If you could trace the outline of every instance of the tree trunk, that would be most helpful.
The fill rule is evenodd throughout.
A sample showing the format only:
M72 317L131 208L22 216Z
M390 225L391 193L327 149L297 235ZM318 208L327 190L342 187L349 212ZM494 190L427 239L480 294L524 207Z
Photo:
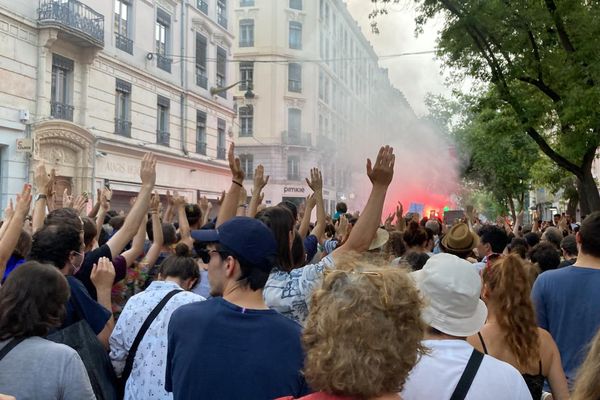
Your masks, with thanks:
M598 188L591 172L591 168L587 168L584 172L583 179L578 179L578 188L581 206L581 215L588 215L592 212L596 211L600 211L600 194Z

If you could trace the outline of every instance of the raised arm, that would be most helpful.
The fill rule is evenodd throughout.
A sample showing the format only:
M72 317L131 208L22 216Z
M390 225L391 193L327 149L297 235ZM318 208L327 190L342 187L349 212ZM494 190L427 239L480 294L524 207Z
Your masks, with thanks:
M95 239L98 243L101 232L103 228L105 218L108 211L110 207L110 203L112 196L112 191L108 188L105 187L101 192L100 199L100 207L96 216L96 229L97 231Z
M150 207L150 212L152 224L153 239L152 244L149 249L145 257L146 262L149 266L153 266L159 258L164 242L161 220L159 215L160 201L158 194L155 194L152 199Z
M403 232L406 228L406 220L404 219L403 212L403 206L402 204L399 200L396 207L396 228L399 232Z
M524 210L522 208L518 214L515 222L512 231L515 237L518 237L519 233L519 227L523 225L524 214Z
M316 199L314 194L310 194L306 199L304 213L300 224L299 231L300 236L303 238L307 236L310 228L310 223L311 215L313 210L316 205Z
M49 176L43 163L40 163L36 169L34 179L36 191L38 192L38 196L35 201L32 220L32 230L34 233L43 226L49 198L54 196L55 172L53 168Z
M29 211L31 203L31 185L25 184L21 193L17 198L14 214L11 219L5 232L5 234L0 241L0 277L4 276L6 265L17 244L25 218Z
M96 265L94 264L90 277L97 291L97 302L112 313L103 330L96 335L99 340L108 351L109 347L109 339L115 324L112 312L111 292L115 276L115 270L113 264L105 257L101 257Z
M201 226L203 226L207 223L208 223L210 211L212 207L212 205L205 196L202 196L198 201L198 205L201 211L202 215L202 222Z
M248 217L254 218L257 213L258 207L262 200L262 191L268 183L270 176L264 177L264 168L262 164L259 164L256 168L254 173L253 186L252 196L249 207L247 213Z
M326 223L326 215L324 206L323 193L323 181L321 171L317 168L312 168L311 171L311 176L310 181L306 179L308 186L313 190L314 194L315 201L317 209L317 221L313 230L311 234L315 235L319 241L323 235L325 231Z
M174 198L174 206L177 211L179 226L179 231L181 238L181 242L185 244L191 249L193 246L194 241L191 237L191 233L189 224L185 210L186 204L186 200L183 196L178 196Z
M111 250L112 256L119 255L136 233L145 214L146 214L156 179L156 158L154 154L150 153L146 153L141 163L140 176L142 184L135 203L127 216L121 229L116 232L107 243Z
M247 216L247 213L246 213L248 205L246 204L247 200L247 192L245 188L246 187L242 187L240 191L236 213L236 216Z
M217 219L216 226L217 227L236 216L237 211L237 207L241 189L243 188L244 173L241 167L240 159L234 156L235 145L232 141L228 153L229 166L232 173L232 182L228 191L221 205Z
M367 174L373 186L367 203L358 220L352 230L346 243L337 249L332 253L334 257L344 252L351 251L362 252L367 250L374 236L379 225L387 190L391 182L393 177L395 158L393 150L390 146L385 146L380 149L376 160L373 165L370 159L367 160Z
M1 227L0 228L0 238L1 240L5 233L14 214L14 209L12 197L10 200L9 198L9 203L5 209L4 212L3 219L3 223Z
M90 212L89 211L88 217L94 219L97 215L101 207L101 201L102 191L101 189L97 189L96 196L96 202L95 202L93 207Z
M137 232L132 241L131 248L121 254L125 259L127 267L130 267L139 256L143 254L144 248L144 244L146 237L146 224L148 219L147 215L144 215Z

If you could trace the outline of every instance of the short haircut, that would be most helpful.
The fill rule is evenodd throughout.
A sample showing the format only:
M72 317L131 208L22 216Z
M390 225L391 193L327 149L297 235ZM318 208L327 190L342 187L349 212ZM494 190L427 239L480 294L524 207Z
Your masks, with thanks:
M508 249L511 254L516 254L521 258L524 260L527 258L527 255L529 248L527 241L523 238L520 238L517 237L513 238L508 246Z
M347 213L348 209L347 204L344 202L340 202L336 204L336 211L342 214Z
M95 222L90 218L88 217L83 217L82 219L83 223L84 235L84 245L87 246L91 244L95 238L97 234L97 230Z
M32 260L21 265L10 274L0 291L0 340L5 340L16 337L46 336L52 328L60 326L65 315L65 306L70 293L68 282L59 270L49 265L45 265Z
M600 259L600 212L594 212L585 218L583 221L579 231L581 246L581 252Z
M26 230L22 229L18 240L14 250L12 254L18 258L26 258L31 250L32 242L32 238L30 234Z
M536 245L540 242L540 235L536 232L529 232L524 235L524 239L526 240L528 245L530 248L535 246Z
M202 220L202 213L200 208L198 204L186 204L185 209L186 217L190 226L196 225L198 223Z
M554 227L548 227L544 232L541 238L547 241L554 245L556 249L560 249L560 245L564 237L562 233L558 228Z
M115 230L113 231L117 231L122 228L123 225L125 221L125 217L120 215L119 215L112 217L109 221L109 225Z
M409 266L413 271L417 271L422 269L430 257L427 253L413 251L409 251L403 256L402 264Z
M489 244L491 248L493 253L502 253L506 247L508 243L508 236L504 229L501 228L494 225L485 225L479 230L479 234L482 243Z
M578 254L578 250L577 246L576 237L573 235L567 235L562 241L560 246L566 253L570 255L577 256Z
M561 261L560 254L553 244L546 242L542 242L537 245L531 249L530 254L530 258L531 262L536 263L540 268L542 272L549 270L555 269L559 266Z
M231 256L239 262L240 266L241 274L238 280L241 287L248 288L254 291L259 290L264 288L269 277L272 267L274 264L274 260L272 260L271 266L265 265L258 266L247 263L243 258L238 256L231 250L222 244L216 243L216 246L219 251Z
M61 208L50 211L46 216L44 222L44 226L61 225L69 225L73 227L79 231L83 230L83 226L81 218L78 213L74 209L70 208Z
M49 226L45 226L34 234L32 240L32 247L28 259L53 265L59 269L63 269L69 259L71 251L77 252L81 251L82 244L79 230L70 225L53 225Z
M200 276L199 267L195 259L191 257L190 250L187 245L180 243L176 247L175 253L167 257L160 265L160 274L163 278L168 277L174 277L182 280L195 279L199 282Z
M303 334L303 343L306 354L304 373L308 384L314 390L336 395L364 399L401 391L409 373L425 350L421 343L426 329L421 319L422 302L414 283L405 271L399 268L381 268L366 262L341 260L335 263L338 269L326 271L320 288L313 293L311 305ZM355 344L360 337L360 345Z
M435 235L439 235L440 233L441 228L438 220L436 219L429 219L425 224L425 228L430 229L434 234Z

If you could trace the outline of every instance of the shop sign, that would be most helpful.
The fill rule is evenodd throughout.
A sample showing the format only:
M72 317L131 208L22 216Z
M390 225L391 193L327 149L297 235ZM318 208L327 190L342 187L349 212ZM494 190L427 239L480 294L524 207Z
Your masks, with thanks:
M31 153L33 150L33 140L29 138L20 138L16 140L16 152L23 153Z
M303 187L284 187L283 192L285 194L304 194L305 192L305 188Z

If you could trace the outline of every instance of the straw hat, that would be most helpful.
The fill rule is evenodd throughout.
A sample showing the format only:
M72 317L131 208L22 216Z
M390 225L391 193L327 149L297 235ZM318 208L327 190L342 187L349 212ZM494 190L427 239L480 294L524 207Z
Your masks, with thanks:
M479 244L479 237L464 223L460 223L453 226L447 234L443 238L441 242L444 248L445 248L451 252L468 252L474 249Z
M376 234L370 245L368 251L378 249L385 245L389 239L389 233L386 229L378 228L376 232Z

